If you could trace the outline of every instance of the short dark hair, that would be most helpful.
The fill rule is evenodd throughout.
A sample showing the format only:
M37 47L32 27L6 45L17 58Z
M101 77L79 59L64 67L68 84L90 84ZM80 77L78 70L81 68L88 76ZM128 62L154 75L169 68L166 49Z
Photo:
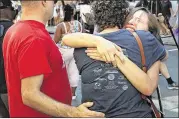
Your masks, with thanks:
M64 11L64 21L67 22L71 21L71 19L74 13L74 8L68 4L66 6L65 4Z
M122 28L125 20L125 18L127 15L127 4L126 0L96 0L92 5L92 10L94 15L94 19L95 25L96 23L99 27L100 31L106 29L104 28L109 28L117 26L120 28Z

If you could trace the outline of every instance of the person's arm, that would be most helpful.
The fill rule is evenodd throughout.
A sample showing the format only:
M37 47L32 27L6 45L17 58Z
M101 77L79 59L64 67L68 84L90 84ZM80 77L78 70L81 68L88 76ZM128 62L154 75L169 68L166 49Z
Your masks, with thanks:
M173 16L176 17L179 10L179 4L177 8L177 9Z
M21 95L24 105L26 105L36 110L46 114L50 116L57 117L93 117L104 116L103 114L99 113L92 112L86 108L92 106L92 104L85 104L77 108L66 105L59 102L47 95L41 91L41 87L43 83L45 74L49 74L53 73L51 66L49 63L49 55L48 57L46 46L49 44L45 44L41 41L44 40L40 38L35 36L28 36L18 49L18 57L17 59L19 74L21 82ZM64 95L62 94L56 94L59 95ZM28 59L31 58L31 60Z
M22 100L24 104L36 110L51 116L56 117L104 117L104 114L88 110L88 107L90 107L94 104L90 102L88 102L83 104L78 107L73 107L59 102L46 95L40 91L41 86L43 82L44 75L37 75L39 76L34 76L22 79L21 82L21 90Z
M172 16L174 13L173 9L172 8L172 4L169 0L169 9Z
M152 65L152 66L147 72L147 74L138 67L131 61L127 58L125 58L125 62L123 63L122 64L120 60L118 60L120 59L116 57L117 65L119 69L127 78L132 84L135 88L143 94L148 96L152 95L155 90L156 90L158 84L159 76L158 78L159 71L160 61L158 61Z
M62 38L62 24L61 24L57 25L57 26L54 36L54 40L56 44L60 42Z
M65 35L62 39L62 44L68 46L75 48L90 47L88 48L92 47L97 48L97 49L99 53L107 62L111 62L115 61L114 56L115 55L119 56L121 60L123 60L122 53L121 49L113 43L99 36L91 35L93 34L79 33L73 33L71 34Z
M159 61L152 65L152 67L148 70L147 74L143 71L136 65L130 60L125 56L124 55L124 60L123 64L117 56L115 57L116 63L116 64L120 71L123 73L136 89L143 94L149 96L154 92L158 84L158 79L159 69L160 61ZM98 53L96 49L96 52L95 49L89 48L87 51L87 55L91 58L96 60L105 61Z

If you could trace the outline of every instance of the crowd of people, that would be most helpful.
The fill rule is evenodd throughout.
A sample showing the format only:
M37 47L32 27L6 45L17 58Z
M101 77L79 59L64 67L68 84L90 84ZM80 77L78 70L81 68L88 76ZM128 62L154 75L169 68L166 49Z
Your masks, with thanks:
M131 6L132 0L89 0L80 5L79 0L75 3L67 4L59 6L55 4L59 1L57 0L48 1L42 0L21 1L21 6L13 7L11 0L2 0L0 3L0 11L1 15L0 22L0 94L7 94L8 98L8 110L0 95L0 117L94 117L123 118L151 118L156 116L148 102L140 95L151 96L158 86L159 76L160 72L165 77L168 84L168 89L178 89L178 84L171 77L164 61L168 60L168 53L165 48L160 36L162 34L170 34L165 20L178 15L178 9L174 13L170 0L162 0L161 7L150 7L156 5L155 1L152 3L146 0L140 0L135 6ZM81 93L82 97L80 105L76 107L71 105L72 101L76 99L76 89L81 79ZM46 29L47 25L54 25L56 29L53 40ZM143 51L145 58L145 62L141 57L141 50L136 40L136 35L139 39L143 47ZM172 29L178 34L178 20ZM19 20L17 20L17 16L20 16Z

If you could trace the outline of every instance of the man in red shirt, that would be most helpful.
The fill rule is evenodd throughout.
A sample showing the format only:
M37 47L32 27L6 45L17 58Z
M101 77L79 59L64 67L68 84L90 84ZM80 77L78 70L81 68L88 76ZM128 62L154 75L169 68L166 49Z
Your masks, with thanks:
M5 36L3 46L3 53L5 64L5 70L6 74L8 91L9 103L10 117L74 117L104 117L103 113L88 110L88 107L90 107L94 104L89 102L83 104L78 107L69 106L71 103L71 92L65 66L60 53L54 42L48 33L45 29L45 25L47 21L51 18L53 14L53 10L55 1L50 1L22 0L22 19L8 30Z

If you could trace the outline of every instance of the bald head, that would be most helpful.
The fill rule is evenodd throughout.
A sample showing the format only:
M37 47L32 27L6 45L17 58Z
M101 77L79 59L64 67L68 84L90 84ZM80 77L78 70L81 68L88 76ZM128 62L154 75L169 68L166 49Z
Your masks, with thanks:
M52 18L54 9L54 5L55 5L53 0L21 0L22 8L22 19L32 19L37 20L38 18L38 21L43 21L43 23L47 22L48 20Z

